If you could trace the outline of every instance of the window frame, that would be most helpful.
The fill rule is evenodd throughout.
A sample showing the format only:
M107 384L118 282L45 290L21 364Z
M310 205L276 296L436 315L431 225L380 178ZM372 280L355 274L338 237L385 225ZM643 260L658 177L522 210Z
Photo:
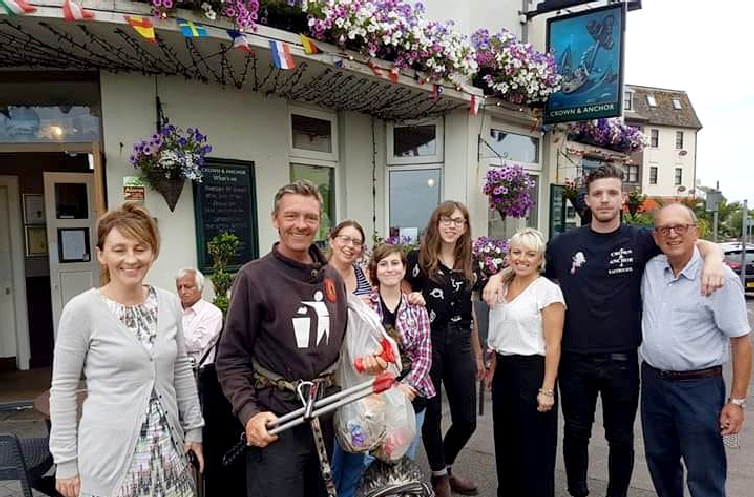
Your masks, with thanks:
M672 103L674 110L682 110L682 105L681 100L677 98L673 98L672 101Z
M638 183L639 181L639 165L635 164L626 165L626 170L627 182ZM636 174L635 175L635 179L631 179L632 177L632 173Z
M675 144L675 149L678 150L683 150L684 148L684 132L682 131L676 131Z
M290 156L287 161L288 165L288 179L292 182L292 172L294 166L306 166L318 168L329 168L332 172L332 190L331 194L332 204L331 211L328 215L332 214L330 221L332 225L328 227L328 229L335 225L334 221L341 218L339 196L341 177L340 179L341 169L337 162L312 159L301 160L301 158ZM320 240L315 237L315 243L326 242L326 240Z
M676 167L674 173L674 186L679 186L683 184L683 168L681 167Z
M288 133L289 157L293 158L311 160L320 160L334 162L339 161L339 147L338 138L339 134L338 125L338 117L336 113L304 107L291 105L288 109L287 121ZM329 153L298 149L293 147L293 133L292 116L297 115L329 121L331 126L331 152Z
M433 119L412 120L399 123L392 122L388 122L386 128L386 161L387 165L404 165L427 164L435 164L444 162L444 118L435 118ZM396 157L393 153L395 139L394 134L396 128L403 128L415 126L425 126L427 125L435 125L435 131L436 151L435 155L419 157Z
M650 129L650 148L659 148L659 129Z
M655 108L657 107L657 102L655 96L651 94L647 94L646 97L648 107Z
M657 166L650 166L648 181L648 184L654 185L658 184L659 167Z
M390 212L391 196L390 173L396 171L409 171L432 170L439 170L439 178L440 184L438 188L439 193L438 204L444 201L445 173L444 163L436 163L393 164L386 167L384 178L385 183L384 195L385 199L383 213L384 211L384 221L383 230L380 235L386 238L390 235ZM417 228L421 230L422 226Z
M624 94L624 98L623 103L624 107L623 111L633 111L633 100L634 92L632 91L625 91Z

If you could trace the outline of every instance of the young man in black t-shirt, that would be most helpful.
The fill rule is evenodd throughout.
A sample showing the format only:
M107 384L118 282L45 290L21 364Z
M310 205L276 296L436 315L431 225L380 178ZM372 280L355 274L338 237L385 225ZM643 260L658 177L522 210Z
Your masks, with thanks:
M562 234L549 242L546 254L547 263L546 276L559 282L567 306L558 379L564 420L563 449L569 492L573 497L583 497L589 494L587 485L588 451L598 394L602 400L605 435L610 447L608 497L625 497L632 475L634 460L633 431L639 396L639 374L637 350L641 340L641 300L640 287L643 270L649 259L660 253L649 230L621 223L620 215L624 197L622 186L623 172L608 164L595 170L588 176L586 201L592 214L591 223ZM721 286L723 279L722 252L715 244L700 241L700 251L706 256L702 290L708 293ZM489 302L496 301L501 275L492 278L485 290L485 299Z

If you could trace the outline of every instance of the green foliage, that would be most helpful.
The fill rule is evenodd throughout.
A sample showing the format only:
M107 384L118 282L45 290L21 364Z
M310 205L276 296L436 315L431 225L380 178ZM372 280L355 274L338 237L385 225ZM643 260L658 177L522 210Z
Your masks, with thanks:
M638 225L650 227L654 226L654 212L640 212L642 213L630 214L625 214L624 221L628 224Z
M208 243L208 252L213 262L213 273L210 277L215 291L215 296L213 303L219 307L225 316L229 303L228 296L228 292L232 285L235 274L231 274L226 271L227 266L234 260L237 254L239 243L239 239L236 235L224 232L211 239Z

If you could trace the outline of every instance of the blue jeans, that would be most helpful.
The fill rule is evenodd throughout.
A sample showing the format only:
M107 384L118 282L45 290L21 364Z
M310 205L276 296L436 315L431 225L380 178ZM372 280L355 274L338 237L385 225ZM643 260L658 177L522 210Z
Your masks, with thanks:
M588 450L595 413L597 396L601 396L605 435L609 445L608 467L609 479L606 497L626 497L632 474L634 462L634 424L639 401L639 365L636 351L621 353L581 354L563 350L560 363L558 378L564 422L563 453L569 492L573 497L583 497L589 494L587 484Z
M355 494L361 479L366 468L371 464L374 459L370 454L358 453L351 453L343 450L335 439L333 455L331 464L335 486L339 497L353 497ZM424 408L421 412L417 413L415 418L416 426L416 435L407 451L405 456L414 461L416 452L421 436L421 431L426 410Z
M659 377L658 372L643 363L642 373L641 416L647 463L658 497L683 497L683 475L682 458L687 472L687 483L691 497L724 497L727 466L725 451L719 425L719 417L725 400L725 388L723 376L689 380L671 380Z

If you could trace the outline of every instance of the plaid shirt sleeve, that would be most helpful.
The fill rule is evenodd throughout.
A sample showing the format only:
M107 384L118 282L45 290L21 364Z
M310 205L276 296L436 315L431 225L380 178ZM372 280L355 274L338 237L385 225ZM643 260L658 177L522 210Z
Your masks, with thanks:
M434 387L429 377L429 373L432 362L432 348L429 318L425 306L412 306L412 311L414 315L417 326L414 335L414 343L411 349L411 354L412 368L406 379L407 383L415 388L426 398L430 398L434 396Z

